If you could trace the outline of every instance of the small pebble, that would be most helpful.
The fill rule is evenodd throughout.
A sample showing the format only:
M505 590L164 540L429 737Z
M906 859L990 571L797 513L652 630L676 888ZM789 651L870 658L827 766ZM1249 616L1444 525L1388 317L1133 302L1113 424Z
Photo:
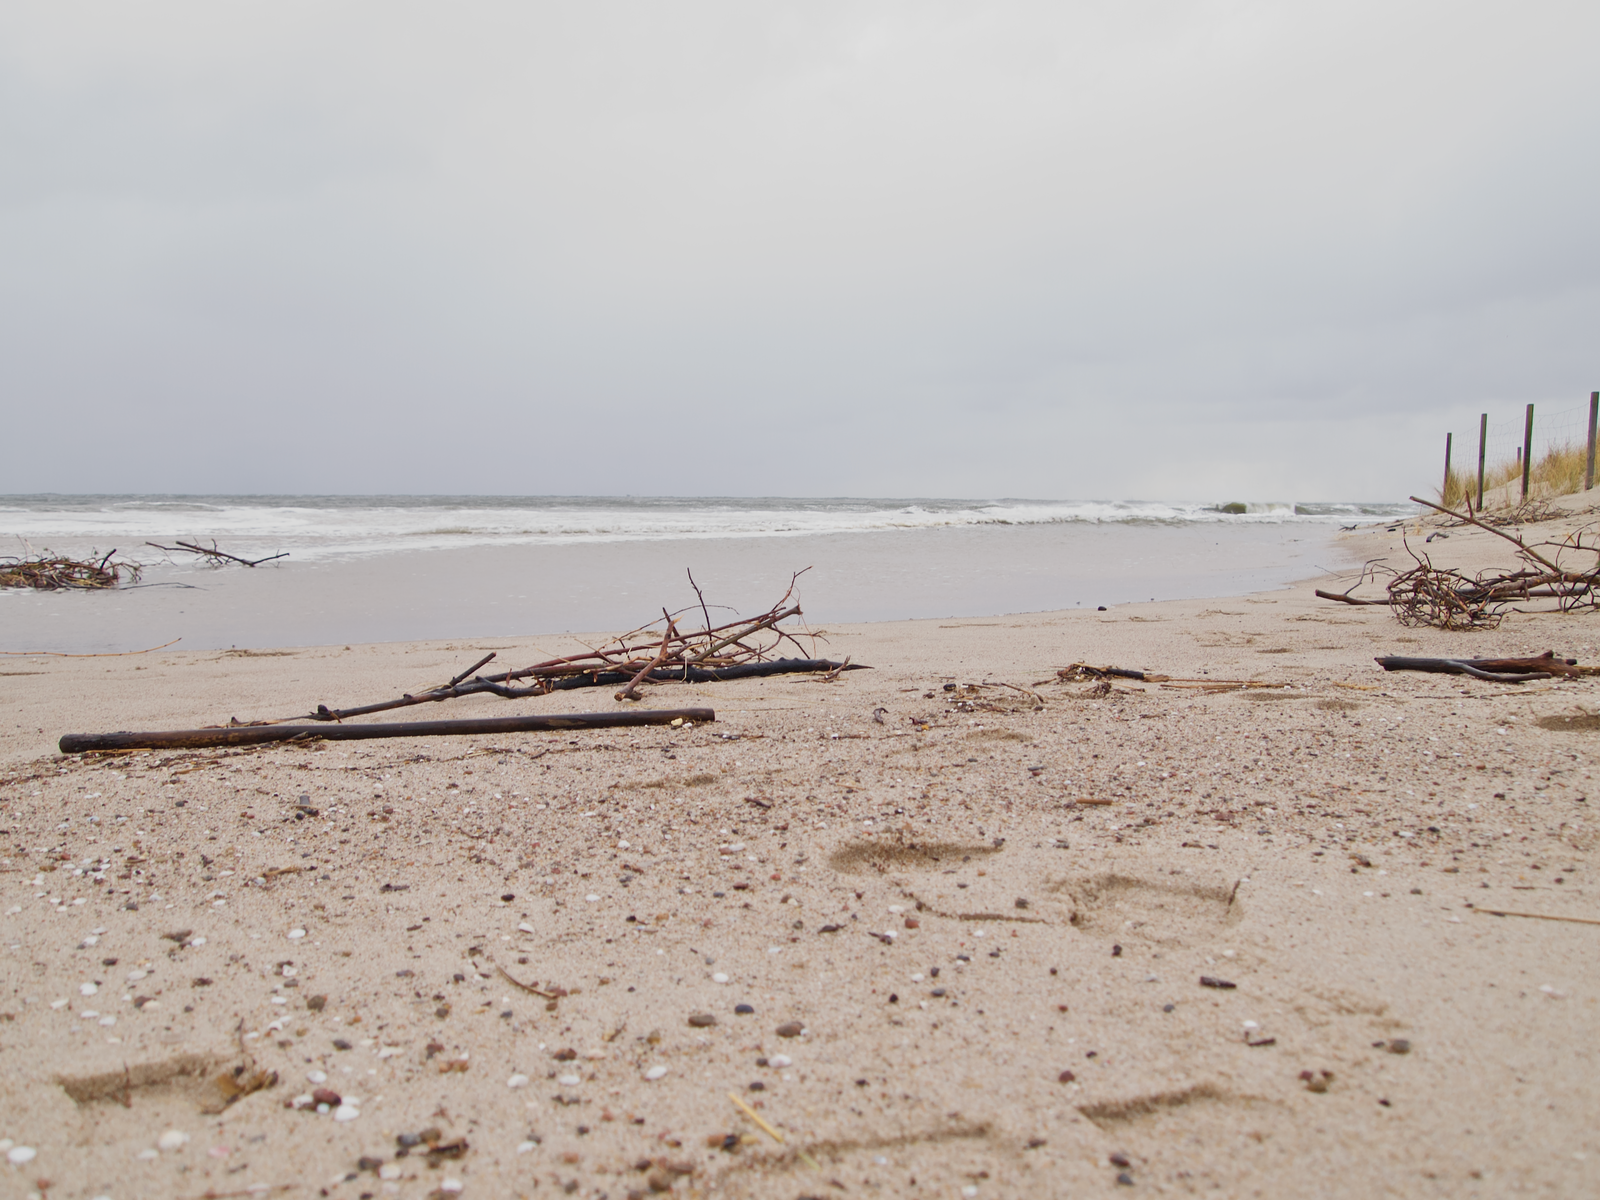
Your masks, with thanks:
M736 1015L753 1015L755 1010L752 1006L746 1003L742 1003L735 1006L734 1010Z
M1236 988L1236 984L1230 981L1214 977L1206 976L1201 976L1199 981L1201 986L1211 988L1222 989L1227 990Z
M190 1139L189 1134L176 1130L168 1130L160 1135L157 1144L158 1148L163 1151L175 1151L182 1148Z
M657 1065L650 1068L644 1074L644 1078L648 1081L655 1081L661 1079L668 1073L668 1069L664 1066Z
M765 1090L765 1083L759 1080L753 1082L748 1085L749 1091L761 1091Z
M713 1015L706 1013L696 1013L690 1015L688 1019L688 1023L691 1027L702 1028L714 1026L718 1023Z
M600 895L591 893L585 896L586 902L598 902L600 899Z
M578 1085L581 1081L580 1076L573 1074L567 1074L558 1077L557 1081L560 1085L569 1087Z
M36 1150L30 1146L20 1145L13 1147L7 1151L7 1160L14 1165L21 1165L31 1162L36 1156Z
M80 994L87 997L94 995L98 992L98 985L91 982L87 982L80 985Z
M1130 1173L1123 1171L1118 1173L1116 1181L1117 1185L1132 1186L1134 1181Z
M518 1073L510 1076L507 1082L508 1087L514 1089L526 1087L530 1081L527 1075Z
M1130 1159L1125 1153L1119 1152L1114 1152L1109 1157L1109 1162L1113 1165L1124 1168L1130 1167L1132 1164Z
M793 1060L788 1056L782 1054L771 1056L766 1064L775 1069L783 1069L793 1065Z
M298 940L304 937L306 931L300 928L290 929L287 935L290 940Z
M441 1180L438 1186L438 1190L445 1193L460 1193L465 1189L462 1181L452 1178L446 1178Z
M339 1105L333 1110L333 1120L343 1122L353 1120L360 1116L360 1111L353 1105L347 1103Z
M1387 1047L1388 1051L1393 1054L1400 1055L1408 1054L1411 1049L1411 1044L1408 1039L1398 1038L1390 1041Z
M788 1022L777 1027L776 1032L779 1037L786 1038L792 1038L800 1036L803 1032L804 1028L802 1024L798 1022Z
M719 972L712 975L713 982L723 984L729 982L729 975Z
M313 1070L308 1072L306 1077L308 1081L314 1084L321 1084L326 1082L327 1078L326 1073L320 1070Z
M1058 1077L1058 1082L1065 1084L1075 1081L1076 1077L1074 1072L1069 1069L1061 1071Z

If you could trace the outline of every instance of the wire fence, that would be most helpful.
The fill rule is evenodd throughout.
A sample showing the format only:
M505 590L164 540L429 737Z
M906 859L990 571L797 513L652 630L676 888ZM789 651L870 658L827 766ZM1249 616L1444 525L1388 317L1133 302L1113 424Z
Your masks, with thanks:
M1535 407L1531 443L1529 497L1555 495L1583 489L1588 448L1590 404L1553 410ZM1496 488L1507 488L1500 502L1514 504L1522 501L1521 484L1526 426L1526 413L1514 420L1488 423L1483 442L1485 503ZM1475 426L1464 434L1454 436L1451 457L1451 475L1444 489L1446 503L1459 503L1464 495L1477 499L1479 431Z

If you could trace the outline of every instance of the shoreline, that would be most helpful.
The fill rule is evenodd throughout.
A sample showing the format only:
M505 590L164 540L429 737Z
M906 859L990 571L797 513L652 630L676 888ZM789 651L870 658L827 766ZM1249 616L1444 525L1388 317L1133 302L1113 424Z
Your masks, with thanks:
M480 639L79 659L0 659L3 924L12 1036L0 1039L0 1134L38 1156L2 1170L72 1195L185 1194L287 1184L289 1195L361 1196L538 1196L576 1181L580 1194L798 1195L841 1184L848 1194L1016 1196L1116 1192L1119 1173L1154 1193L1497 1196L1514 1186L1592 1191L1600 1152L1596 932L1580 923L1480 916L1479 909L1600 918L1590 798L1596 684L1586 679L1514 685L1379 671L1374 654L1557 653L1594 660L1592 616L1515 616L1492 635L1403 628L1384 611L1315 600L1320 577L1270 592L1023 615L831 625L822 653L874 666L827 683L801 676L647 689L648 707L712 706L714 725L58 759L58 734L247 720L383 698L445 679L491 648L508 659L559 654L564 638ZM1052 672L1074 661L1288 685L1237 691L1056 683ZM609 688L514 701L477 697L409 711L420 718L613 709ZM1506 560L1487 533L1452 530L1428 552L1460 564ZM223 1107L212 1078L237 1066L278 1080ZM1405 552L1379 528L1343 540L1354 560ZM400 1153L396 1138L433 1128L461 1154ZM283 1105L332 1087L349 1119ZM731 1090L786 1140L778 1144L726 1098ZM151 1084L112 1088L126 1066Z

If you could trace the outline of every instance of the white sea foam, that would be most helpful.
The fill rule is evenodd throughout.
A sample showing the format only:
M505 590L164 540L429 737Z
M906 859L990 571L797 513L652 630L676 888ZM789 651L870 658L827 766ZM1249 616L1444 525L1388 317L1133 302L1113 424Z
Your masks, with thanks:
M861 534L960 526L1083 524L1345 524L1403 517L1414 511L1410 505L1258 503L1230 513L1217 504L1122 501L945 500L487 497L0 496L0 534L38 548L118 547L126 556L147 558L156 553L145 542L215 541L224 551L254 557L288 551L295 560L491 545L524 545Z

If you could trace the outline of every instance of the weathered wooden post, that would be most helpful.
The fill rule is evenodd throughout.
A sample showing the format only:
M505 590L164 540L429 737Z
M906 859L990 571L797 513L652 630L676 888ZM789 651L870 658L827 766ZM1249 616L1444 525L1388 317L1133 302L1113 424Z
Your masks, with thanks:
M1447 433L1446 448L1445 453L1443 482L1441 490L1441 502L1446 505L1450 505L1449 491L1451 468L1451 458L1453 433Z
M1597 417L1600 417L1600 392L1592 392L1589 411L1587 446L1587 458L1585 480L1585 490L1593 489L1596 449Z
M1477 506L1481 512L1483 500L1486 448L1487 413L1480 415L1480 439L1478 459L1477 492Z
M1525 502L1528 496L1531 468L1531 456L1534 416L1534 405L1530 403L1526 406L1525 429L1525 437L1521 455L1522 460L1521 465L1522 470L1521 483L1521 499Z

